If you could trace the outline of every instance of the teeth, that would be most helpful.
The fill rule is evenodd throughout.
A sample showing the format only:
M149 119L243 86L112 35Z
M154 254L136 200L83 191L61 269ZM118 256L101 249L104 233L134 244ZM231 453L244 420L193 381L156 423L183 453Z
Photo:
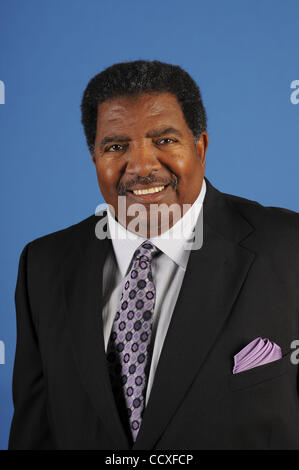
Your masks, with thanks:
M147 189L139 190L133 190L133 193L136 195L141 195L154 193L162 191L164 188L164 186L159 186L161 187L156 187Z

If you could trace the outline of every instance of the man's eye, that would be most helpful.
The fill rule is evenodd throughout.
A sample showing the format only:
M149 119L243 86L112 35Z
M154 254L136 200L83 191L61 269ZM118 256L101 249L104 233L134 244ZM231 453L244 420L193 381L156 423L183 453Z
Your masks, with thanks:
M161 139L156 143L161 144L162 144L162 145L174 142L178 142L174 139L168 138L165 138Z
M114 144L110 146L105 149L105 152L114 152L121 151L123 148L123 146L118 144Z

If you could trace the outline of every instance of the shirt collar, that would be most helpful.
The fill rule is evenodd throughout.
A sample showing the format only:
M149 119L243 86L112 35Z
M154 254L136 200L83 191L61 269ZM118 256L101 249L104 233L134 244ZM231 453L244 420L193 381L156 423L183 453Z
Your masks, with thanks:
M190 239L195 225L202 207L206 191L206 186L205 179L203 179L201 190L197 198L194 202L189 210L167 231L156 237L150 239L154 245L185 270L187 265L189 254L185 247L186 240ZM116 220L110 211L108 205L107 210L109 231L112 242L115 255L122 276L123 278L126 274L132 258L135 251L146 239L128 230Z

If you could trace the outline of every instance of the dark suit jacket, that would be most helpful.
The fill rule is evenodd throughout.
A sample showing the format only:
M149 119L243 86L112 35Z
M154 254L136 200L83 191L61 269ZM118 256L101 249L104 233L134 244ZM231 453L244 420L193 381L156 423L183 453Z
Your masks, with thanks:
M17 329L17 344L13 380L14 412L9 443L9 449L177 449L299 449L299 418L298 367L290 362L291 342L299 336L299 214L285 209L264 207L256 202L218 192L207 179L207 191L203 207L204 244L200 250L192 251L180 293L166 337L140 431L133 447L117 411L106 366L102 321L102 269L106 254L112 247L110 239L99 241L95 236L95 227L98 217L92 216L78 224L29 243L22 252L16 291ZM238 374L232 375L233 355L258 336L269 338L282 348L283 359Z

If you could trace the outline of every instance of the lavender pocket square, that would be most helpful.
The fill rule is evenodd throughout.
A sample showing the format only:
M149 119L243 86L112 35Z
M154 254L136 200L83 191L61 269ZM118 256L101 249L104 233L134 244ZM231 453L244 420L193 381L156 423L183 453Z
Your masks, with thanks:
M234 357L234 362L233 375L243 371L271 362L281 359L282 355L281 349L278 345L266 338L262 339L263 338L259 337L252 341L246 346L238 353Z

